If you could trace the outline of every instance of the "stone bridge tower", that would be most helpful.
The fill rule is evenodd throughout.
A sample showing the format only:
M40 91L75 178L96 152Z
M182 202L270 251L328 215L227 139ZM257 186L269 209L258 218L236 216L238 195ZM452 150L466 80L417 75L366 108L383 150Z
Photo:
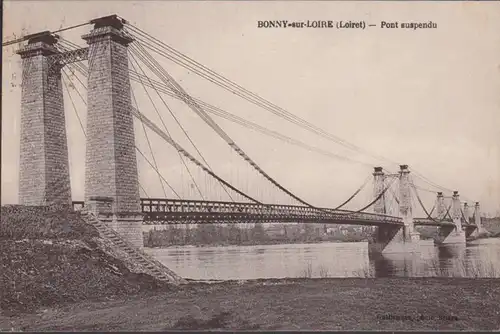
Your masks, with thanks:
M139 248L143 246L138 173L133 122L127 46L134 40L122 31L124 21L113 15L90 21L94 26L90 32L82 37L90 47L61 53L56 47L58 36L45 32L27 36L28 44L17 52L22 57L23 77L21 111L21 141L19 189L19 203L25 205L61 205L71 206L71 196L67 142L61 80L61 70L65 64L88 59L89 64L88 79L85 184L85 206L97 211L101 219L110 225L127 240Z
M87 107L87 136L85 180L85 203L101 198L112 199L113 227L128 240L139 247L143 247L139 187L133 122L127 46L134 40L122 31L123 25L122 21L115 16L96 19L90 22L95 25L93 31L81 37L88 43L89 67Z
M374 181L374 191L373 196L376 200L381 194L381 197L375 202L374 207L374 212L380 214L386 214L385 194L382 194L384 190L385 186L385 175L383 171L382 167L375 167L373 173Z
M50 58L60 53L54 46L58 39L47 32L43 32L27 36L28 44L16 52L22 57L21 125L20 136L19 187L19 205L71 205L71 194L68 153L62 88L61 83L61 68L57 66L51 66Z

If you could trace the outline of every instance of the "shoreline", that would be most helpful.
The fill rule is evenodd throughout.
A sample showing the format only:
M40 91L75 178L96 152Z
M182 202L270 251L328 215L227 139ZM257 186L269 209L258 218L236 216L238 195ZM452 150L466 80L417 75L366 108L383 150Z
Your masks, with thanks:
M369 240L353 241L339 241L333 240L335 241L313 241L307 242L285 243L266 243L232 244L201 244L197 245L193 244L179 245L157 246L146 246L143 248L152 249L158 249L179 248L183 247L190 248L198 248L221 247L234 247L263 246L286 245L301 245L312 244L335 243L367 243Z
M175 289L170 288L163 290L104 300L90 300L48 308L43 308L34 313L11 316L0 316L0 330L40 331L45 330L153 330L185 329L198 330L208 329L273 330L317 330L322 329L355 330L500 330L500 311L497 303L500 298L500 279L438 278L292 278L287 279L272 279L209 281L194 280Z
M194 248L227 247L237 247L260 246L289 245L302 245L313 244L336 243L368 243L368 240L354 241L326 240L324 241L297 242L279 243L263 243L241 244L201 244L197 245L193 244L179 245L157 246L145 246L146 249L163 249L186 248ZM470 238L465 241L468 243L479 240L496 239L500 239L500 234L493 236ZM424 239L420 239L420 242L429 243L434 240L431 238Z

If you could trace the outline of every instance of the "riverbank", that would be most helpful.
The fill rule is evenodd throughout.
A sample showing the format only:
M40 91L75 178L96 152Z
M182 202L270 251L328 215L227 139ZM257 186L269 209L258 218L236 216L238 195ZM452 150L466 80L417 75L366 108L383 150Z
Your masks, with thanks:
M12 317L0 316L0 330L36 331L55 330L91 330L95 331L124 330L214 329L309 330L331 329L346 330L500 330L500 309L497 304L500 299L500 281L495 279L433 278L395 278L379 279L347 278L343 279L305 279L230 281L209 284L203 283L192 283L177 290L160 290L107 300L78 302L70 305L42 309L30 314L20 314Z
M143 232L144 246L150 248L165 248L190 246L197 247L256 246L295 244L337 243L364 242L372 239L373 232L369 230L359 231L351 227L344 231L340 231L324 233L321 232L326 225L316 227L322 224L304 224L275 226L271 229L264 229L262 225L258 224L251 228L241 228L234 225L224 226L207 224L188 229L175 226L163 226L158 229L154 228ZM500 218L483 218L483 225L488 234L480 236L480 238L500 238ZM421 240L435 240L439 232L438 227L432 226L417 226L416 230L420 233ZM276 228L284 229L277 234ZM471 237L470 241L478 238Z
M146 247L152 249L165 249L188 248L205 248L222 247L259 246L287 245L297 245L316 244L347 243L351 243L368 242L368 239L362 239L360 240L351 240L347 241L335 240L305 241L287 242L289 243L279 242L248 242L240 244L221 243L207 244L195 244L177 245L173 245Z
M3 315L16 314L35 311L43 307L59 306L65 303L72 303L100 298L116 298L170 288L166 282L159 281L149 274L126 253L124 254L109 240L101 238L98 231L92 226L84 221L79 213L61 209L44 207L10 206L2 206L0 223L0 309Z
M234 224L225 226L212 224L203 224L190 228L183 228L176 226L162 226L158 229L154 227L148 231L143 231L143 238L145 247L154 248L165 248L173 246L196 246L200 247L223 246L247 246L264 245L287 244L297 244L331 242L358 242L365 241L371 238L371 232L367 231L358 231L351 227L349 231L344 231L344 233L339 230L334 233L327 231L326 225L311 224L279 225L272 228L265 229L262 224L257 224L253 227L245 228L239 227Z

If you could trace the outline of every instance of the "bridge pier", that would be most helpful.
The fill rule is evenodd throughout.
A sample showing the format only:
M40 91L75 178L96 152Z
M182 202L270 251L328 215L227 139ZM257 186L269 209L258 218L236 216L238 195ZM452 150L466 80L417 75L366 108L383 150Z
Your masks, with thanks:
M480 206L479 202L475 202L474 213L474 222L476 226L476 228L470 235L471 237L476 238L488 236L491 234L483 227L481 220L480 211Z
M144 246L143 241L142 226L143 216L142 212L117 212L113 197L107 197L91 196L86 204L88 207L88 211L94 213L99 220L109 226L119 234L126 240L136 247L141 248Z
M123 22L114 15L90 21L94 26L93 31L81 37L89 44L88 59L89 57L87 134L85 181L85 200L87 204L98 198L108 197L112 199L113 206L111 220L107 219L123 237L138 247L143 247L142 230L142 218L138 214L141 210L133 123L127 46L134 40L122 32ZM102 215L110 215L105 210ZM97 205L98 209L105 209L101 206Z
M440 244L466 244L466 233L463 229L461 220L462 216L460 199L459 196L458 191L454 191L452 198L451 214L454 226L440 226L438 229L438 234L435 240L435 243ZM444 204L442 193L438 193L438 204L441 200ZM440 215L441 211L438 210L438 216Z
M473 238L477 237L477 228L472 228L472 225L470 225L470 220L469 207L467 202L465 202L463 206L463 216L466 225L464 229L466 234L466 240L471 237Z
M61 75L61 67L50 62L49 57L60 52L53 46L57 43L57 37L52 35L48 31L28 36L28 44L16 52L22 57L21 121L20 140L19 183L19 205L55 205L72 206L68 154Z
M400 182L399 186L400 208L400 213L402 216L404 225L400 226L388 224L378 226L373 238L369 245L369 252L386 254L393 253L418 252L419 248L420 234L414 230L411 202L410 173L407 165L400 165ZM378 197L386 187L385 182L385 176L381 167L376 167L374 172L375 192L375 196ZM385 210L384 195L375 203L374 209L376 213L385 214Z

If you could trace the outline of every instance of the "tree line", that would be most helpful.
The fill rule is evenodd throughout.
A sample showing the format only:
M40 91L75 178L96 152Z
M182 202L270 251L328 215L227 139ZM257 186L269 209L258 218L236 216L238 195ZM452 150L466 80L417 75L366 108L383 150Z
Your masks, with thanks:
M256 224L252 227L242 227L235 224L222 225L210 224L199 224L201 225L184 228L173 224L160 229L154 229L143 233L145 247L161 247L191 245L254 245L259 244L302 243L328 241L363 241L370 237L371 233L358 231L352 228L345 235L339 231L332 233L327 233L326 228L314 226L313 224L291 225L283 225L280 233L268 233L264 228L262 224Z

